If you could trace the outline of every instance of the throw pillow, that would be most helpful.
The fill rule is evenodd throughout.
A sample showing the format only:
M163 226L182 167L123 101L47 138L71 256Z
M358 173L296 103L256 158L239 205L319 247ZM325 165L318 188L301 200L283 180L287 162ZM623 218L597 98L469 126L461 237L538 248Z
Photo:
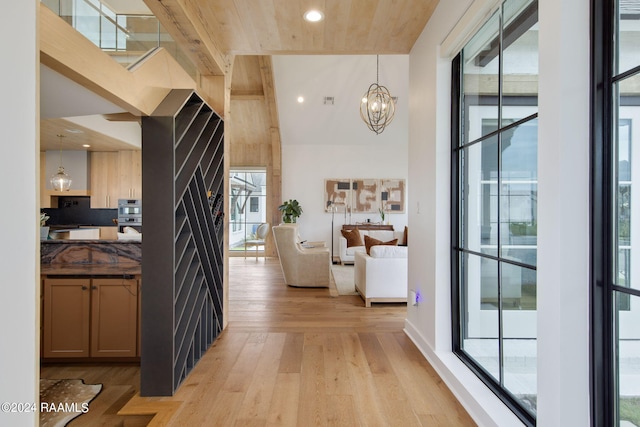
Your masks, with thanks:
M404 227L403 240L403 244L399 246L408 246L408 226L406 226Z
M397 246L398 239L394 239L390 241L384 242L381 241L377 239L375 239L367 235L365 235L364 240L365 240L364 244L366 249L366 252L369 256L371 247L379 245L386 245Z
M364 246L358 228L353 228L355 229L347 230L341 230L341 232L343 236L347 241L347 247L358 246Z

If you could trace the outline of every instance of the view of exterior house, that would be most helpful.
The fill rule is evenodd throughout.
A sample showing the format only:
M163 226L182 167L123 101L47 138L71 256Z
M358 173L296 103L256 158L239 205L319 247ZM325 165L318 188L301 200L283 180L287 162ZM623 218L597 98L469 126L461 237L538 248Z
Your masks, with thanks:
M232 170L230 174L230 231L229 248L233 251L245 251L246 248L244 243L246 240L255 239L255 233L257 228L261 223L266 222L266 199L267 195L266 182L266 172L263 170L242 170ZM264 247L258 250L264 251Z

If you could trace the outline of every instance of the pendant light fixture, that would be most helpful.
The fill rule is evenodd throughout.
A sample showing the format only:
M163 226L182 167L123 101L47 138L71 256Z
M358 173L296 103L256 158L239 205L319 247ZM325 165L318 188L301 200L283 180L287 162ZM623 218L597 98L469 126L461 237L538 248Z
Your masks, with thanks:
M376 82L371 84L368 90L364 95L361 101L360 110L361 117L369 129L378 134L382 133L386 127L390 124L394 117L395 111L395 103L388 89L384 86L379 85L379 57L376 55Z
M66 136L59 134L58 135L60 142L60 161L57 173L52 176L50 181L52 188L56 191L69 191L72 181L69 175L65 173L64 168L62 164L62 138Z

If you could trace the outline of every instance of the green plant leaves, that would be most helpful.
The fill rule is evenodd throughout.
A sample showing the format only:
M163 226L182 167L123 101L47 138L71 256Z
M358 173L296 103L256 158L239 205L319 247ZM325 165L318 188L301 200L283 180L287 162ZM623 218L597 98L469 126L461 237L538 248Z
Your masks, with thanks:
M302 214L303 210L299 202L295 199L290 199L286 201L281 205L277 208L282 212L282 218L284 223L295 223L298 217Z

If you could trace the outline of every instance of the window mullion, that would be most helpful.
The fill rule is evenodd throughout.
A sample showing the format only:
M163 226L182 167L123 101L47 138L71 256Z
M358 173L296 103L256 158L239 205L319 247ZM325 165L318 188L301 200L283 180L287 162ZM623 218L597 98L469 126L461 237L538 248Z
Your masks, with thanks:
M497 254L498 258L502 258L502 214L502 134L503 122L502 117L503 95L503 16L504 3L501 8L501 12L499 16L499 42L498 65L498 128L497 143L498 147L497 152L497 233ZM504 387L504 377L503 314L502 270L502 264L499 260L497 264L498 270L497 282L498 292L498 340L499 362L499 381L501 386Z
M603 426L614 425L617 417L617 407L614 396L615 384L615 347L614 343L615 327L614 297L612 275L615 270L615 213L612 208L615 198L613 169L614 165L613 140L616 114L613 108L615 101L613 77L616 60L615 47L615 21L614 0L592 0L592 22L593 34L591 50L592 64L592 115L591 132L592 143L591 238L591 326L592 330L591 343L592 348L591 365L592 426Z

